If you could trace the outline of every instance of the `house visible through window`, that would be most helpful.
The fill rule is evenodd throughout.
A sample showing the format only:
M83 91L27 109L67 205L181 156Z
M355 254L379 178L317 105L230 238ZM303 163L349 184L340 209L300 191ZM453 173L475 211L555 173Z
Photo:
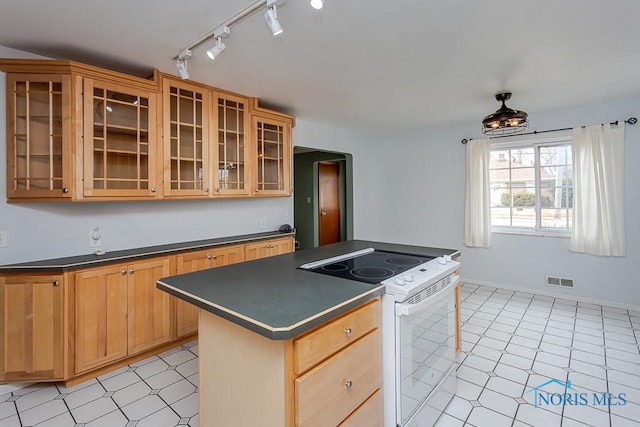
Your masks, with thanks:
M561 233L570 233L572 224L573 190L572 152L570 140L541 143L500 144L492 148L490 162L491 208L492 231L520 231L538 233L556 232Z

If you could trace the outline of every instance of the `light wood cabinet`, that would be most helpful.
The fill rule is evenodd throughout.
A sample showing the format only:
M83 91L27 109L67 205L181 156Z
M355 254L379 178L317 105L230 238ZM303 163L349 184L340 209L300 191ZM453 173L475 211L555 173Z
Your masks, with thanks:
M71 61L0 59L0 71L7 72L7 196L14 201L59 200L146 200L150 199L291 196L292 164L291 133L293 117L259 107L257 98L251 98L155 72L152 79L143 79Z
M79 373L98 367L127 356L127 330L128 272L125 264L93 269L77 273L75 279L75 372Z
M211 149L210 125L211 121L210 90L204 87L168 77L163 75L163 114L164 150L164 183L163 196L168 197L180 196L199 197L209 197L211 193L211 174L210 153Z
M288 253L293 251L293 237L284 238L264 241L245 245L245 260L247 261Z
M157 170L156 101L157 93L149 91L103 81L84 78L84 196L155 198L160 194L157 190Z
M244 246L237 245L214 249L188 253L175 256L176 270L176 274L181 274L238 263L244 261ZM180 299L174 297L175 310L176 316L176 337L180 337L188 335L197 331L198 323L198 307Z
M199 347L200 355L199 388L201 403L200 418L202 425L230 425L245 427L259 425L296 426L353 426L382 427L380 309L380 297L329 323L292 340L276 341L268 339L206 311L201 311ZM308 351L314 345L320 355L304 367L307 371L297 372L295 360L308 360ZM353 339L344 345L338 337L346 335L344 329L351 329Z
M2 312L0 319L0 330L3 334L0 343L0 381L18 380L25 381L48 381L64 379L66 375L67 333L68 312L67 307L67 285L62 275L11 275L0 278L0 305Z
M70 75L10 74L7 79L7 197L12 198L70 198L72 194L73 178L72 173L74 132L72 126L72 81Z
M214 171L215 194L219 196L250 196L250 173L251 169L250 148L250 120L248 112L249 99L222 92L214 92L213 99L214 105L213 110L213 125L214 139L217 145L214 149L215 166Z
M156 288L156 280L170 275L169 262L168 257L83 271L76 274L75 308L76 312L75 338L76 344L75 368L77 373L83 372L170 341L171 337L170 296Z
M252 137L255 142L253 190L255 196L291 196L291 143L290 139L291 133L291 120L278 115L267 115L261 114L252 116Z

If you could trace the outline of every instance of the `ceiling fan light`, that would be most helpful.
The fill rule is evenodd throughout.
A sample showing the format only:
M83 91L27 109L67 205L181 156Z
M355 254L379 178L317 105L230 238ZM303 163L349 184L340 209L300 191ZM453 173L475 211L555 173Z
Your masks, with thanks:
M311 0L310 3L310 4L314 9L319 10L323 8L323 0Z
M514 110L507 107L505 103L511 96L511 92L500 92L494 96L498 102L502 102L502 106L496 112L485 117L482 122L483 125L482 130L483 134L494 135L505 135L518 133L527 130L529 125L527 112Z

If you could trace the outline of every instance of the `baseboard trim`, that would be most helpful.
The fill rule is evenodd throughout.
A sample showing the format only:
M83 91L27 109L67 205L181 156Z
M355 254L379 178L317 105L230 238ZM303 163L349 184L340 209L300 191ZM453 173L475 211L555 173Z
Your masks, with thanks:
M536 289L528 287L493 282L461 277L460 282L504 289L517 292L522 292L563 299L617 308L636 311L640 312L640 305L629 304L612 301L586 297L557 292L541 289Z

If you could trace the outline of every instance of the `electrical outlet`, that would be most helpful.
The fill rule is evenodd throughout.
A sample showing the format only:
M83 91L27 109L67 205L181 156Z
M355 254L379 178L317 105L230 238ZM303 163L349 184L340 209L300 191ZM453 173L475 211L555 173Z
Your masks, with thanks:
M8 238L7 231L0 231L0 248L4 248L8 247Z
M285 221L289 219L289 214L288 212L284 212L284 215L283 216Z
M266 218L260 218L259 224L259 228L261 229L265 229L267 228L266 221L267 221Z
M101 247L102 245L102 233L99 227L96 226L96 227L90 230L89 235L89 247Z

